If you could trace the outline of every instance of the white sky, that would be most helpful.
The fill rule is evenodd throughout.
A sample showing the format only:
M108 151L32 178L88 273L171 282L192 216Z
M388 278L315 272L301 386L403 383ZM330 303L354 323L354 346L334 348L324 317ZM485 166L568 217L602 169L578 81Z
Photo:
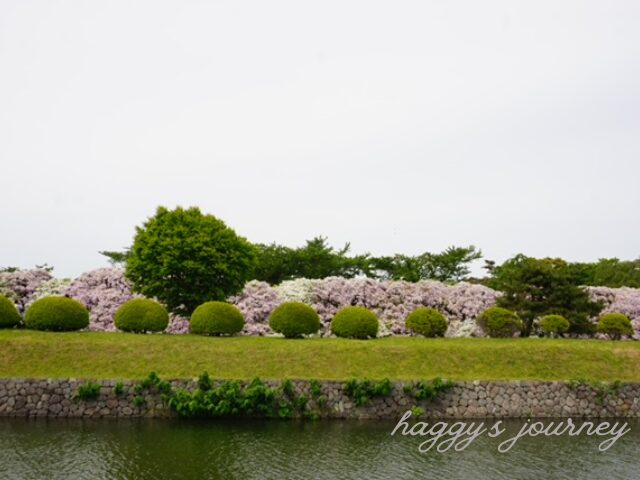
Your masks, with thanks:
M160 205L196 206L219 217L251 241L298 245L320 233L337 246L351 240L354 253L393 254L438 251L450 245L477 244L489 258L501 261L518 252L586 261L602 257L637 258L640 254L640 2L348 1L299 2L263 1L54 1L0 0L0 265L27 267L48 261L59 275L72 276L107 263L97 252L129 246L135 229Z

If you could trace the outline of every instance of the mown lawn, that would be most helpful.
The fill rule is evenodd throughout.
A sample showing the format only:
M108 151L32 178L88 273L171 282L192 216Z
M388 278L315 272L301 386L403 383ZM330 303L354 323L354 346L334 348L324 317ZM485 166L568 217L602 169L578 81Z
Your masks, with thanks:
M335 339L316 339L292 340L252 337L212 338L187 335L140 335L120 333L51 333L20 330L1 330L0 335L0 377L141 379L153 370L164 378L192 378L205 371L215 378L249 379L258 376L264 379L288 378L295 379L336 379L359 378L405 380L432 378L438 376L455 380L534 380L640 381L640 342L621 342L585 340L508 339L447 339L391 338L363 341Z

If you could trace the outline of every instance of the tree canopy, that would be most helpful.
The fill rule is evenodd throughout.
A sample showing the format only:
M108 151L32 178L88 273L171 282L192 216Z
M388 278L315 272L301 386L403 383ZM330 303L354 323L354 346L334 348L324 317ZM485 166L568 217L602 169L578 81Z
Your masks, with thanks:
M555 314L564 316L571 323L570 332L577 333L593 333L593 324L588 320L599 314L603 306L590 300L588 293L581 285L581 273L564 260L556 258L538 259L519 254L492 270L493 277L488 281L489 286L503 292L503 296L498 299L498 305L517 312L524 323L523 335L530 335L534 320L545 315Z
M160 206L153 217L136 229L136 234L126 262L126 276L132 281L135 291L150 297L156 297L175 313L189 314L199 305L210 300L224 300L242 289L246 281L250 279L255 263L255 248L214 216L202 214L198 208L178 208L171 210Z

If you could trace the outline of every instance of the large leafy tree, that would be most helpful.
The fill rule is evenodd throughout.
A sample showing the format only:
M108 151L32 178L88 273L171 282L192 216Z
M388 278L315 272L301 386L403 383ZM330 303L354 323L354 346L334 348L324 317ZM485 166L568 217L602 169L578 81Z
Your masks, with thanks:
M516 311L524 322L524 335L528 336L531 332L533 323L535 319L548 314L560 314L571 322L570 331L576 333L593 333L593 326L589 319L599 314L603 306L590 300L588 293L580 285L584 277L584 272L574 268L564 260L550 258L538 259L519 254L498 266L493 266L491 270L493 276L489 282L491 287L501 290L504 294L498 301L499 306Z
M246 281L251 278L255 261L255 248L214 216L203 214L196 207L185 209L179 207L173 210L160 206L153 217L136 230L136 234L126 262L126 276L132 281L135 291L160 300L174 313L189 314L201 303L211 300L223 300L241 290Z

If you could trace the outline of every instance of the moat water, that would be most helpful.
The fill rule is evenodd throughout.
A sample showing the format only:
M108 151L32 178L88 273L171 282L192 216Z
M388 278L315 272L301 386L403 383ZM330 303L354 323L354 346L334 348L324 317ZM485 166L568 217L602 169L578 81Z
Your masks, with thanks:
M233 421L18 419L0 418L0 479L278 479L451 479L490 480L503 479L640 479L640 422L629 422L630 431L604 453L597 448L603 438L585 437L523 437L508 453L500 453L497 448L502 439L480 436L463 451L420 453L418 446L425 438L390 435L397 422L347 421ZM525 421L512 420L504 422L508 434L518 432Z

